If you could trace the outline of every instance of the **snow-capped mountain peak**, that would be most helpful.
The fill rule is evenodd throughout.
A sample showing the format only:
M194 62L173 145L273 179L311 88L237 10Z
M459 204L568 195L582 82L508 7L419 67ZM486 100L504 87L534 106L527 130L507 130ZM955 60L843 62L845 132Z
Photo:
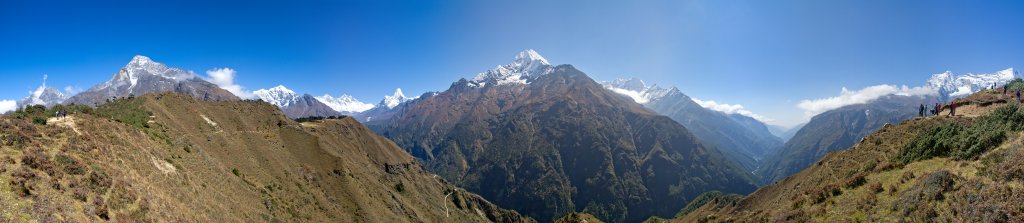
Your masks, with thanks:
M511 64L500 65L493 69L479 74L467 83L473 87L483 87L490 83L495 85L518 84L527 84L538 76L549 73L553 70L553 66L543 57L538 53L532 49L528 49L518 53Z
M277 86L269 89L262 89L254 91L253 94L258 98L264 101L279 107L286 107L299 100L300 95L282 85Z
M151 75L169 79L173 81L179 81L197 78L195 74L191 72L175 68L170 68L163 64L156 62L145 56L139 55L135 55L129 63L124 66L111 80L103 84L97 86L97 89L119 88L126 85L129 87L129 91L137 85L139 80L145 75Z
M950 71L948 71L938 74L934 74L927 82L926 87L935 88L944 100L954 98L965 96L978 91L1007 83L1019 77L1019 72L1013 68L1009 68L994 73L986 74L977 74L969 73L962 75L957 75Z
M632 78L630 79L618 79L611 81L604 81L600 82L605 88L619 94L627 96L631 98L637 103L644 104L656 100L673 93L682 93L674 87L669 89L662 88L656 85L652 85L648 86L645 82L637 78Z
M515 59L515 63L519 64L523 64L536 63L544 65L550 65L550 63L542 56L533 49L527 49L517 54Z
M394 93L394 94L389 96L385 96L383 100L380 102L380 106L383 106L388 108L391 109L395 107L404 102L414 99L415 98L409 98L405 96L400 88L397 88Z
M46 85L47 75L44 75L42 85L37 88L36 90L29 92L29 96L20 101L18 106L33 105L43 105L48 107L54 105L61 103L69 97L68 95L52 87L49 87Z
M352 113L356 113L365 111L376 107L372 104L364 103L349 95L342 95L336 98L328 94L322 95L324 96L315 97L316 99L330 107L334 110L339 112Z

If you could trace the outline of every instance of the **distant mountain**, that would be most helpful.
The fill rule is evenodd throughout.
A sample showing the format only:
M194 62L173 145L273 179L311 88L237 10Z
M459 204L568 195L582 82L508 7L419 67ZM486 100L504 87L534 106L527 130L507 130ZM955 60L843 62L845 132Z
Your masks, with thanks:
M174 92L188 94L200 100L217 101L240 100L237 96L212 83L205 81L193 73L176 68L170 68L147 57L139 55L134 58L108 81L94 86L87 90L69 98L63 103L94 106L105 103L109 99L118 97L137 96L148 93L167 92Z
M766 156L772 153L783 144L781 140L770 133L765 124L750 117L738 114L728 114L702 107L686 95L682 93L676 88L665 89L655 85L649 86L641 80L634 78L629 80L623 79L601 83L604 87L619 94L627 96L635 101L660 114L665 115L680 123L693 133L702 143L722 150L729 158L740 164L748 171L754 171Z
M769 131L774 135L780 138L784 142L785 142L791 139L796 133L801 128L805 125L806 125L806 122L805 122L792 127L787 128L779 126L770 125L769 127Z
M300 95L289 89L281 85L268 89L262 89L252 92L256 97L262 100L278 107L290 118L297 118L318 116L322 117L339 116L343 114L333 109L316 98L308 94L304 94Z
M432 96L438 94L435 92L429 92L417 97L412 98L405 96L401 89L399 88L391 95L386 95L377 105L370 109L353 115L360 121L366 124L383 122L391 118L395 114L405 109L410 106L410 103L419 98Z
M368 125L410 152L435 173L504 207L508 207L548 223L567 212L585 212L613 222L638 222L652 215L670 216L703 191L720 190L736 193L748 193L754 186L752 176L722 154L718 149L705 147L683 126L603 87L570 65L552 66L536 52L529 50L518 54L513 62L480 74L471 80L460 79L443 92L428 95L403 104L409 107L399 110L389 119Z
M963 75L957 75L949 71L939 74L934 74L927 82L927 86L937 89L942 101L947 101L953 98L963 97L983 89L988 89L994 86L1000 86L1014 79L1021 77L1018 71L1013 68L1009 68L990 74L974 74L970 73Z
M58 104L60 104L69 98L69 96L59 90L52 87L48 87L46 84L46 79L44 75L44 80L41 86L35 90L31 92L29 96L21 100L17 103L18 107L23 107L29 105L42 105L48 107Z
M372 104L364 103L351 96L347 95L342 95L336 98L328 94L323 95L315 98L330 107L334 110L340 112L344 114L352 114L362 112L376 107Z
M1002 94L1001 90L977 93L967 96L965 101L970 101L956 117L943 116L911 119L886 126L866 136L863 140L845 149L829 153L798 173L772 184L763 187L741 199L706 199L705 203L694 202L695 209L676 218L671 222L1024 222L1024 205L1021 201L1024 191L1020 184L1024 177L1024 147L1020 146L1021 122L1020 115L1024 112L1013 96ZM1016 126L1007 128L993 126ZM810 123L805 129L814 127Z
M850 105L816 115L789 139L781 150L770 158L756 173L768 183L780 180L805 168L829 152L850 147L866 135L880 128L887 123L896 123L918 115L918 105L923 104L930 107L936 102L967 96L978 91L1002 85L1021 76L1013 67L991 74L974 74L956 75L949 71L933 75L926 82L925 89L936 91L922 96L902 96L890 95L862 104Z
M920 104L929 104L939 100L933 96L922 97L918 96L903 96L889 95L864 104L850 105L816 115L791 138L785 144L779 152L769 157L761 168L757 170L756 175L761 176L765 183L769 183L783 179L806 168L826 154L833 151L848 148L859 141L865 136L877 130L886 124L895 124L918 115L918 108Z

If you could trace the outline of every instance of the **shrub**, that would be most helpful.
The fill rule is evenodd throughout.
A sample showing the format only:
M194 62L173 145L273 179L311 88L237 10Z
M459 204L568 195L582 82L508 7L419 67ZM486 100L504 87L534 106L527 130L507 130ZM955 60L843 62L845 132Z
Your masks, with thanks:
M860 186L865 184L867 182L864 174L863 173L859 173L849 178L844 182L844 187L851 189L856 188Z
M235 168L232 168L231 172L236 176L239 176L239 178L241 174L239 170Z
M405 188L404 183L399 182L399 183L395 185L395 190L399 192L404 192L405 190Z
M21 160L23 165L33 168L33 169L48 170L52 165L48 157L42 149L38 148L30 148L24 152Z
M1021 78L1017 78L1013 80L1006 84L1010 91L1014 92L1018 90L1020 90L1024 91L1024 80L1020 79Z
M894 161L901 164L937 157L950 157L961 160L974 159L983 153L1001 144L1007 137L1008 131L1019 131L1024 130L1024 110L1018 104L1011 104L999 108L987 115L978 118L972 123L967 124L961 123L948 123L928 129L919 134L904 148L895 156Z
M101 170L94 168L93 172L88 176L88 187L98 194L104 194L111 187L112 181L110 177L106 173Z
M33 124L44 125L48 124L47 123L47 118L43 117L35 116L37 117L33 117L32 120Z
M85 167L78 161L75 158L63 153L61 153L56 155L54 159L56 163L63 167L63 169L66 173L74 175L81 175L85 174Z
M876 183L870 184L869 187L869 191L873 192L874 193L879 193L883 191L884 191L884 189L881 183L877 182Z

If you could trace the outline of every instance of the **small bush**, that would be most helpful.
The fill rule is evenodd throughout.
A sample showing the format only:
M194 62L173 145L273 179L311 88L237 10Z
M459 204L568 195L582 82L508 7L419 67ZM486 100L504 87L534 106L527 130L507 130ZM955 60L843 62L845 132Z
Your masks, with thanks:
M59 165L63 167L64 172L74 175L83 175L86 171L84 166L78 161L75 158L63 153L55 155L55 162Z
M44 125L48 124L47 123L47 118L43 117L40 117L36 116L38 117L33 117L32 120L33 124Z
M99 194L104 194L110 187L112 183L111 177L101 170L95 168L88 177L88 187L96 193Z
M900 180L901 183L904 183L916 177L913 171L906 171L901 175L899 180Z
M236 176L240 177L241 174L239 170L235 168L232 168L231 172Z
M870 191L874 193L879 193L884 191L884 189L881 183L877 182L876 183L870 184L869 187L869 191Z
M402 184L401 182L395 185L395 190L399 192L403 192L405 191L405 187L403 182Z
M863 173L859 173L849 178L844 182L844 187L848 188L849 189L853 189L865 184L867 182L864 174Z
M32 195L31 190L30 182L38 177L37 176L34 171L24 166L20 168L15 170L11 174L10 184L17 193L22 196L27 196Z
M30 148L24 152L21 160L23 165L33 168L33 169L48 170L52 165L48 157L45 152L41 149L36 147L37 148Z

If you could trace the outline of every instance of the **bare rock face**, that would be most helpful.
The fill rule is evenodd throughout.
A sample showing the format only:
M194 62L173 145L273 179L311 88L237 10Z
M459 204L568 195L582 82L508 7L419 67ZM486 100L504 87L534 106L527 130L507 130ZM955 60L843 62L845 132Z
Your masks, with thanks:
M73 104L95 106L106 103L109 99L121 97L138 96L149 93L172 92L190 95L197 99L207 101L221 101L240 100L238 97L214 84L203 80L193 73L181 69L168 67L163 64L153 61L147 57L139 55L134 58L108 81L97 85L64 101L64 104Z

